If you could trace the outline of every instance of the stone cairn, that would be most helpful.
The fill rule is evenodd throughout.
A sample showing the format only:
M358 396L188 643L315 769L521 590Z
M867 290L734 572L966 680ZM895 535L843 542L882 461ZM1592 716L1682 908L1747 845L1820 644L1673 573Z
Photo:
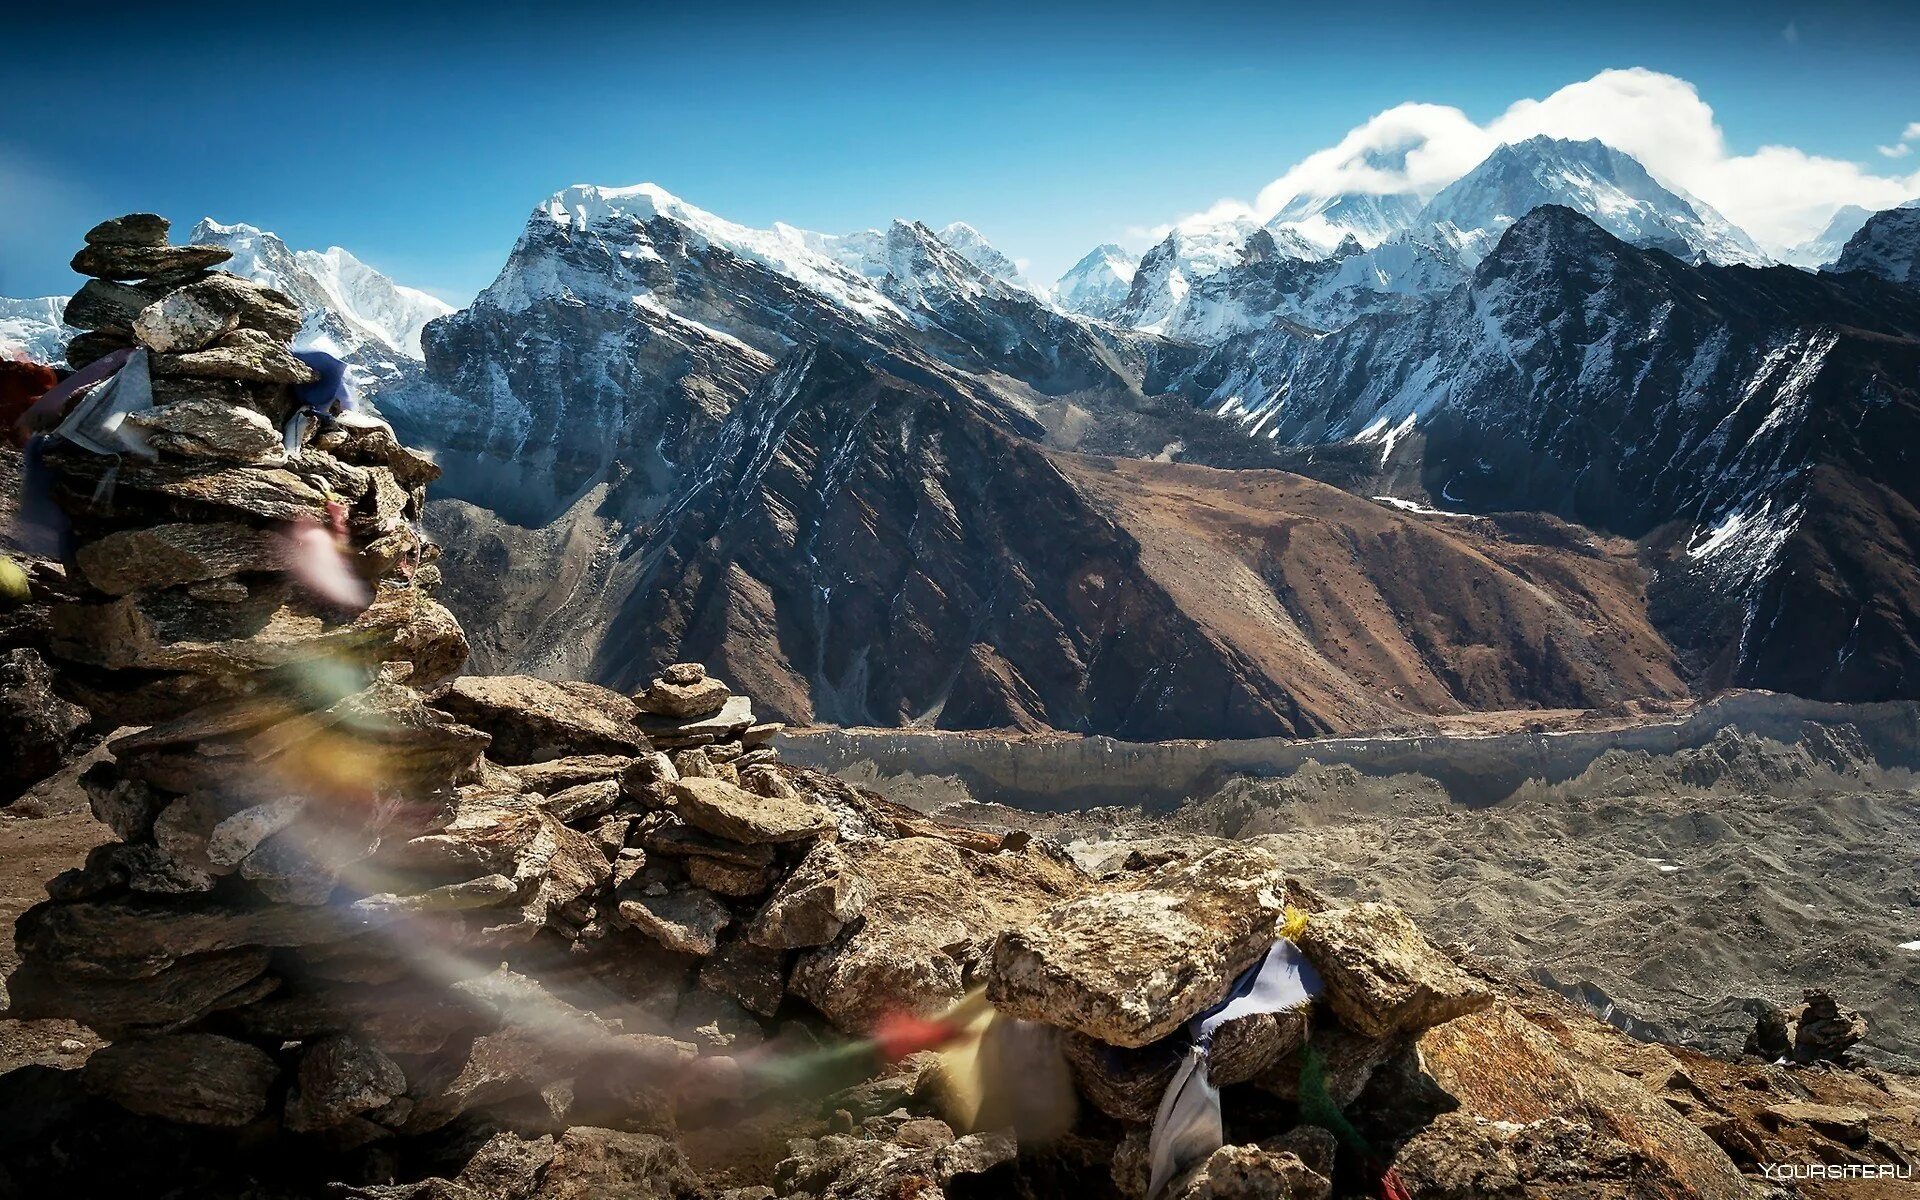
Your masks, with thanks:
M1190 842L1132 858L1097 879L1046 840L950 826L775 757L772 725L698 664L673 664L633 698L585 683L457 675L467 654L459 623L429 595L438 576L413 525L437 468L375 420L309 423L291 452L282 439L308 369L287 350L300 316L287 297L214 270L224 250L166 245L164 220L131 215L96 227L73 265L91 278L68 309L76 366L127 345L149 351L155 407L130 414L156 456L110 458L59 444L47 456L74 527L72 598L54 607L52 648L73 696L106 721L140 725L82 776L96 814L118 837L48 884L49 898L20 919L9 1016L74 1018L109 1039L84 1068L87 1091L152 1119L304 1137L335 1150L373 1150L465 1120L481 1121L551 1176L566 1159L653 1163L648 1195L705 1195L668 1139L689 1112L740 1104L772 1085L757 1068L828 1032L863 1035L901 1014L936 1014L982 987L1001 1019L1042 1033L1085 1120L1060 1144L1131 1197L1145 1196L1148 1128L1183 1049L1182 1030L1272 945L1290 889L1270 853ZM794 1142L773 1183L781 1196L938 1195L950 1179L1010 1167L1020 1147L997 1111L958 1116L950 1072L924 1053L825 1102L832 1132ZM1424 1029L1487 1005L1488 993L1393 910L1366 905L1315 913L1297 939L1328 985L1311 1038L1333 1104L1345 1106ZM1170 1195L1327 1195L1333 1135L1274 1115L1259 1140L1226 1147ZM1215 1082L1260 1084L1284 1107L1299 1097L1310 1019L1300 1013L1247 1017L1224 1026L1213 1045ZM294 530L334 529L371 599L345 607L302 586ZM366 1196L530 1195L463 1176L465 1191L371 1187ZM1232 1191L1226 1180L1271 1179L1268 1191Z

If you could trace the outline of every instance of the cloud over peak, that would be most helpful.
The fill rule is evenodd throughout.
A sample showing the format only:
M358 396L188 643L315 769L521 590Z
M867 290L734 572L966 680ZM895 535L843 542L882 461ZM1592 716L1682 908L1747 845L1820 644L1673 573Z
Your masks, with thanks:
M1892 207L1920 193L1920 175L1877 174L1857 163L1811 154L1790 145L1764 145L1747 154L1732 153L1710 107L1688 80L1638 67L1607 70L1538 99L1520 99L1486 125L1476 123L1457 107L1407 102L1383 111L1348 133L1335 145L1306 157L1248 201L1227 199L1179 224L1192 225L1238 217L1265 220L1295 195L1352 192L1375 194L1411 193L1424 201L1479 163L1495 146L1541 135L1578 140L1598 139L1636 158L1663 184L1705 201L1752 234L1768 250L1779 253L1819 232L1842 204L1857 204L1870 210ZM1906 153L1907 142L1920 137L1920 121L1908 126L1891 157Z

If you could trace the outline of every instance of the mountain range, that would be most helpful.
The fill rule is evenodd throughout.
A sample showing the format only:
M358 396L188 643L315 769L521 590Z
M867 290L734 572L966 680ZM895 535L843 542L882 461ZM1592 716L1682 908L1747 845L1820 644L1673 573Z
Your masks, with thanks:
M1732 223L1604 144L1539 138L1506 146L1434 196L1296 196L1271 217L1175 227L1141 257L1099 246L1051 287L1037 286L971 226L902 222L845 236L738 225L654 187L568 187L535 208L495 282L455 313L370 271L343 251L293 253L269 233L203 221L194 237L235 247L234 269L293 293L309 316L302 338L349 352L404 437L433 446L448 474L427 514L481 667L581 676L630 687L676 659L707 661L792 721L1087 730L1131 737L1252 736L1415 726L1449 714L1532 707L1599 708L1737 684L1854 700L1920 695L1920 500L1910 459L1920 440L1920 294L1913 289L1916 209L1868 215L1825 273L1775 265Z

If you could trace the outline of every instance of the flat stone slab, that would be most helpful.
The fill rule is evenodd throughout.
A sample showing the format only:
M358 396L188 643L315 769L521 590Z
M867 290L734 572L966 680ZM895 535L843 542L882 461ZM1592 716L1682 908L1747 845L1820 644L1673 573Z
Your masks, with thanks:
M1166 1036L1222 998L1235 978L1270 950L1284 905L1284 877L1279 862L1265 850L1229 845L1147 871L1048 909L1030 924L1002 936L995 944L987 984L989 997L1001 1012L1075 1030L1113 1046L1140 1047Z
M1367 903L1313 914L1297 942L1322 976L1328 1005L1343 1025L1365 1036L1379 1038L1402 1032L1416 1033L1486 1007L1492 995L1426 939L1400 909L1375 903Z
M675 810L688 824L718 837L746 844L788 843L817 837L833 828L832 814L823 806L798 796L774 798L757 795L719 779L694 777L680 779L672 789Z

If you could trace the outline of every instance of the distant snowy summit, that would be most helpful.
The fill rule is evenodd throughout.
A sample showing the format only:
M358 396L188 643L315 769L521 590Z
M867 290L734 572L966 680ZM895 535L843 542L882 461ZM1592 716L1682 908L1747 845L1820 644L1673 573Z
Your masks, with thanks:
M323 251L291 250L280 237L247 224L224 224L205 217L192 229L190 244L222 246L234 253L223 269L285 293L300 306L306 319L295 341L296 347L322 349L377 371L389 372L397 368L396 359L417 361L422 357L421 336L425 323L454 311L453 307L424 292L398 284L338 246Z
M62 359L66 342L77 332L63 325L62 319L68 297L60 296L19 299L0 298L0 359L27 359L38 362L52 363Z
M1423 205L1412 193L1299 193L1263 223L1245 215L1182 222L1141 258L1125 299L1096 310L1068 302L1069 282L1083 272L1085 259L1054 290L1066 309L1104 317L1146 332L1210 343L1251 332L1280 317L1330 331L1370 312L1399 310L1412 300L1436 297L1460 285L1514 223L1536 209L1552 205L1572 209L1630 245L1663 250L1691 263L1761 265L1769 260L1749 236L1707 204L1660 184L1637 160L1596 140L1578 141L1541 137L1503 145Z

